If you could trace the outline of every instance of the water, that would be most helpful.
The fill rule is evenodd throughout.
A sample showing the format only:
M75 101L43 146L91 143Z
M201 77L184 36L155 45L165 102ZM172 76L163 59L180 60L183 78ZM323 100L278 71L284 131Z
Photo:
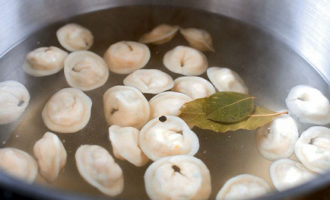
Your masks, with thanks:
M26 151L31 154L34 144L47 130L41 119L41 111L49 97L61 88L68 87L63 72L50 76L39 78L33 77L24 73L21 68L26 53L38 47L52 45L60 47L56 39L55 33L58 28L66 23L75 22L88 28L93 32L95 39L94 44L90 50L102 56L110 44L123 40L138 40L141 35L161 23L175 24L185 27L195 27L204 29L210 32L214 40L215 53L205 53L208 58L209 66L217 66L228 67L240 74L248 86L250 95L256 96L259 104L275 110L285 110L285 104L284 100L290 88L298 84L307 84L317 88L329 96L329 87L313 68L285 45L268 34L260 30L237 21L222 16L185 8L153 7L139 6L137 7L125 7L91 13L79 16L48 26L32 35L0 59L1 70L0 81L12 79L20 81L27 86L31 95L31 101L29 107L20 120L9 125L0 126L0 140L3 147L15 147ZM204 161L210 170L212 179L212 199L226 180L238 174L249 173L264 178L271 184L269 176L269 166L271 162L259 155L256 149L253 131L240 131L223 134L196 129L193 130L198 134L200 141L200 149L196 156ZM108 139L108 127L104 119L102 95L109 87L121 84L125 75L117 75L111 72L108 82L102 87L85 93L92 98L93 103L91 120L86 128L74 134L59 134L68 153L67 163L57 180L51 184L47 183L40 175L36 180L37 184L44 184L54 188L63 189L79 193L102 196L102 194L82 179L76 168L74 156L76 149L82 144L97 144L103 146L113 155L110 143ZM143 181L143 175L148 165L144 167L138 168L126 162L115 159L124 171L125 185L124 191L118 198L135 199L147 199ZM157 46L150 45L151 59L145 68L158 68L168 73L174 78L180 76L170 72L162 65L162 57L164 53L178 45L188 45L179 33L171 42ZM153 96L147 95L148 100ZM205 74L201 75L206 78Z

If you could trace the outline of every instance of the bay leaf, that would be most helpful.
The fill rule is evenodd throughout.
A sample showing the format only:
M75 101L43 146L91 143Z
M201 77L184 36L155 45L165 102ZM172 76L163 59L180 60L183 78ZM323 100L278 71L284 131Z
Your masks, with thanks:
M280 115L287 112L278 113L267 109L262 107L256 106L254 113L250 115L247 119L236 123L227 124L216 122L207 118L205 113L203 109L203 106L208 98L201 98L184 104L181 108L181 112L180 116L191 128L195 126L202 129L206 129L211 130L215 132L220 132L224 133L229 131L233 131L242 129L249 130L253 130L258 128L268 123L269 123Z
M255 97L249 96L250 95L234 92L217 92L206 99L205 103L203 108L207 118L218 122L225 123L233 123L241 121L246 118L253 113L254 109L254 101Z

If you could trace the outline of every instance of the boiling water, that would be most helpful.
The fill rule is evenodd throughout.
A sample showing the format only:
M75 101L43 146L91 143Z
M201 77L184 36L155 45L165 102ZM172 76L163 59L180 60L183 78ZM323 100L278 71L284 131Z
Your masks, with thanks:
M0 59L1 72L0 81L12 79L17 80L26 85L31 95L30 105L21 119L11 124L0 126L0 137L2 147L16 147L32 154L33 144L48 130L43 123L41 117L41 110L51 95L60 89L68 86L65 80L63 71L54 75L38 78L30 76L24 73L21 68L26 53L38 47L52 45L60 47L55 34L56 30L66 23L75 22L88 28L93 32L95 39L94 44L90 50L102 56L111 43L123 40L138 40L141 35L161 23L175 24L185 27L197 27L209 31L213 38L215 53L206 53L210 66L217 66L228 67L239 73L248 86L250 95L256 96L259 104L275 110L285 109L284 100L290 88L298 84L308 84L321 90L324 94L329 94L329 86L305 61L283 44L268 34L250 26L222 16L185 8L159 7L140 7L126 7L100 11L79 16L48 26L32 35L14 48ZM265 160L256 150L255 140L253 131L241 131L226 133L215 133L194 128L200 140L200 149L196 156L205 162L210 171L212 179L212 198L214 198L219 189L228 178L244 173L249 173L264 178L270 183L269 172L270 161ZM93 99L92 115L89 123L86 128L76 133L70 134L59 134L68 153L67 163L57 180L51 184L47 183L40 175L36 180L36 184L44 184L54 188L85 194L102 196L100 192L91 186L79 175L75 163L74 155L77 148L83 144L97 144L103 146L113 155L110 143L108 139L108 128L103 113L102 95L110 87L121 84L125 76L111 73L109 79L103 87L85 93ZM123 169L125 180L125 188L119 198L134 199L147 199L144 187L143 176L148 165L138 168L127 162L115 159ZM168 73L174 78L180 76L170 72L162 65L162 58L165 52L178 45L188 45L178 33L171 42L157 46L150 45L151 59L145 68L158 68ZM150 99L151 95L146 96Z

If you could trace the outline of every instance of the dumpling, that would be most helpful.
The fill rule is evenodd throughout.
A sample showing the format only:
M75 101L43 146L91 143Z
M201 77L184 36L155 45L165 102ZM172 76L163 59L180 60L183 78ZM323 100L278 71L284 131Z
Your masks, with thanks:
M103 193L110 196L115 196L122 193L124 185L124 179L122 170L118 164L114 161L113 157L109 154L107 150L100 146L96 145L81 145L77 150L75 155L76 163L78 170L80 174L84 179L86 181L94 187Z
M163 157L175 155L195 155L199 149L199 140L195 133L191 130L185 122L179 117L166 115L161 117L152 119L141 129L139 137L140 146L143 152L152 160L156 160Z
M35 144L33 148L34 154L36 158L39 165L40 171L40 172L44 178L51 182L55 180L58 176L62 168L65 166L67 157L67 153L62 143L58 137L58 136L53 133L49 132L46 132L41 139L38 140Z
M191 46L202 51L214 51L213 45L211 36L206 30L194 28L185 28L187 29L182 28L181 27L180 32L183 36L188 42Z
M149 160L143 152L140 147L139 142L139 130L133 127L122 127L115 125L113 125L109 127L109 138L111 142L113 151L115 157L119 159L126 160L138 167L145 165L148 161Z
M88 51L77 51L70 54L65 61L64 73L66 80L70 86L86 91L92 90L97 88L103 86L108 79L109 75L109 70L106 64L102 58L96 54L92 52Z
M227 200L233 199L237 200L242 199L248 199L260 196L270 191L270 187L267 182L263 179L249 174L243 174L236 176L226 181L224 185L218 193L216 197L216 200L224 200L229 199Z
M215 89L212 84L208 81L200 77L194 76L183 76L185 77L180 77L174 80L174 86L172 90L178 92L185 94L193 99L202 98L207 97L215 93Z
M134 127L139 129L149 120L150 112L150 108L148 102L141 92L137 89L133 87L127 86L115 86L108 89L103 96L104 108L104 112L106 120L109 125L115 124L121 126L129 126Z
M0 124L5 124L10 123L18 119L23 113L27 107L29 103L30 97L29 93L25 86L18 82L17 81L9 80L10 81L6 81L0 82Z
M248 94L248 89L245 84L244 82L239 75L235 72L227 68L214 67L210 67L207 71L207 75L209 79L219 92L225 91L229 91Z
M166 68L172 72L184 75L200 75L204 73L206 71L208 64L206 56L201 52L193 48L185 46L178 46L173 49L169 51L164 55L163 59L163 63Z
M182 155L177 156L172 156L163 158L156 161L149 166L145 172L144 179L146 191L150 199L155 200L174 200L178 199L195 200L207 200L211 193L211 180L210 173L206 165L200 160L192 156Z
M151 119L157 117L164 115L179 115L180 113L180 109L182 105L192 100L190 97L184 94L176 92L172 92L168 91L170 92L165 92L158 94L152 98L151 98L149 102L151 111Z
M296 116L301 122L314 124L323 125L330 123L330 104L328 99L318 90L309 86L303 85L299 85L292 88L289 93L286 99L286 104L288 108L290 113Z
M32 156L21 150L14 148L1 148L0 151L0 169L3 170L11 175L23 180L28 181L26 182L32 183L35 179L38 173L38 167L36 162L33 158Z
M124 80L124 85L134 87L138 89L143 93L156 94L163 92L172 88L174 84L173 80L171 76L159 70L155 69L139 69L128 75Z
M104 55L104 58L110 70L111 71L115 73L122 74L128 74L136 70L144 67L148 62L150 58L150 51L148 47L144 44L136 42L130 41L121 41L111 45L106 51Z
M25 63L23 65L23 70L30 75L38 77L46 76L54 74L60 71L64 66L64 61L67 57L68 53L63 50L53 46L49 46L51 47L41 47L36 49L32 51L27 54Z
M317 173L322 173L330 169L330 129L325 127L318 126L314 126L309 128L303 132L296 143L295 148L295 153L300 162L308 169Z
M271 160L275 160L281 158L285 158L291 156L294 151L295 144L297 140L299 135L297 126L294 120L288 115L282 115L275 119L269 124L257 129L256 134L256 140L257 148L261 155L267 159Z
M296 186L305 182L309 180L315 176L315 174L306 169L301 163L288 159L281 159L272 163L270 167L270 176L272 180L273 184L276 188L276 189L280 191L283 190Z
M150 32L146 33L140 38L139 42L157 44L157 45L165 43L169 41L174 37L177 32L179 28L178 26L173 26L166 24L161 24L156 27Z
M92 33L86 28L80 25L74 23L70 23L63 26L59 29L57 30L56 35L59 42L65 49L69 51L86 50L90 48L92 46L94 38Z
M78 131L84 128L87 124L89 120L91 115L91 111L92 103L91 99L79 89L71 88L64 88L55 93L48 101L43 109L42 114L42 118L46 126L51 130L55 132L64 133L73 133Z

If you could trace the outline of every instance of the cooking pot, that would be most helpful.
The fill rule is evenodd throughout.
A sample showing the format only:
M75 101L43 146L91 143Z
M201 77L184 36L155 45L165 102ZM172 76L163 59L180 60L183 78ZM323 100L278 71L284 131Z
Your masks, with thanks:
M261 98L260 103L272 109L283 109L284 99L289 89L296 84L308 84L320 89L329 99L330 89L330 1L298 0L122 0L36 0L24 1L14 0L8 1L2 0L0 4L0 81L11 79L18 80L27 86L32 98L29 108L20 120L9 125L0 127L0 141L3 146L15 146L31 153L33 144L47 130L42 123L40 115L42 107L49 97L57 90L67 86L62 73L44 78L33 78L23 73L21 67L26 53L39 46L55 45L60 46L56 41L55 32L59 27L67 22L77 22L91 29L95 35L96 41L92 50L101 55L111 43L121 40L136 40L140 35L159 23L171 23L187 26L199 26L211 31L217 52L208 56L211 65L226 65L233 66L252 88L252 94ZM59 136L65 143L69 156L68 165L59 181L51 187L41 180L36 184L27 184L0 171L0 186L10 198L11 191L19 196L40 199L85 199L106 198L86 184L82 178L75 178L72 182L72 177L79 177L75 168L73 156L78 145L88 143L98 143L102 140L101 145L110 147L106 138L106 126L104 119L96 118L82 136L72 135ZM225 135L199 130L201 139L201 150L197 156L210 164L213 188L212 198L225 180L240 173L260 173L266 176L270 162L263 159L255 149L253 133L240 131ZM295 197L330 186L330 171L300 186L283 191L270 193L259 199L282 199L286 197ZM135 195L144 188L142 180L135 181L135 176L142 177L145 168L136 169L131 166L124 166L125 180L129 188L121 198L143 198L145 194ZM123 76L111 74L109 83L102 88L88 94L95 97L93 113L102 113L102 95L107 87L121 83ZM152 47L155 54L151 63L153 67L161 65L160 60L166 49ZM177 45L175 40L171 45ZM300 127L301 131L306 127Z

